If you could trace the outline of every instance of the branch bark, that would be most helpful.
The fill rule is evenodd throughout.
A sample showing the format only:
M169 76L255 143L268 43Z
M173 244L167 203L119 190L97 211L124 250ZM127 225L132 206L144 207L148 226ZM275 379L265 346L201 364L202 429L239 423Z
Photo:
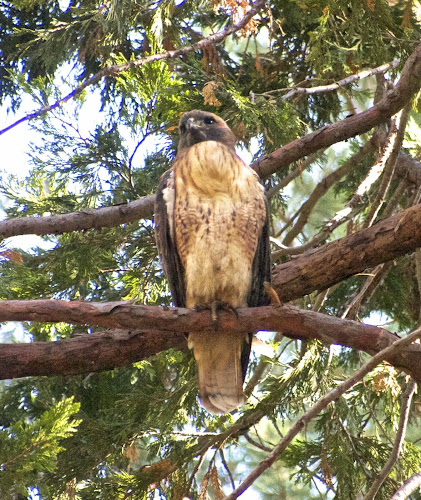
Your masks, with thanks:
M85 209L78 212L42 217L26 217L16 218L0 221L0 237L5 238L27 234L45 235L50 234L60 234L74 231L105 227L113 227L120 224L133 222L143 218L152 218L154 205L155 195L150 195L128 203L95 209ZM402 152L398 155L397 170L400 176L405 177L408 181L417 185L421 185L421 162ZM297 175L294 173L285 184Z
M393 90L389 91L384 98L367 110L325 127L303 137L295 140L270 154L263 157L253 164L253 168L263 180L278 170L301 158L333 144L353 137L368 131L372 128L386 121L404 107L421 87L421 44L418 44L413 52L407 60L403 68L400 79Z
M73 374L110 369L143 359L169 348L186 349L186 343L183 332L213 330L214 326L209 311L197 312L189 309L134 305L124 302L94 303L78 301L70 302L51 300L15 301L0 301L0 321L21 321L64 322L117 329L54 342L36 342L29 344L2 344L0 352L0 379L37 375ZM260 330L280 331L286 336L297 338L318 339L329 344L337 344L362 350L373 355L397 341L398 337L384 329L310 311L305 311L290 305L238 309L238 316L222 310L219 315L219 330L226 332L244 331L255 332ZM417 381L421 381L421 345L414 345L389 360L393 365L406 371Z
M398 175L405 178L409 182L414 184L417 186L421 185L421 162L414 158L403 152L398 155L397 163L396 167Z
M421 487L421 471L420 473L415 474L404 483L393 495L389 500L404 500L409 497L409 495L413 492L418 488Z
M295 260L276 266L273 272L273 284L281 300L286 302L303 296L316 290L321 291L355 274L382 263L387 262L414 250L421 245L421 205L416 205L403 211L368 228L327 244L317 249L308 251Z
M294 97L298 94L306 94L310 95L312 94L329 92L339 90L346 85L374 75L383 74L399 65L400 60L396 59L390 62L372 69L367 69L349 76L331 84L313 87L292 87L288 93L283 96L284 101ZM268 91L264 95L270 95L281 90Z
M96 209L85 209L79 212L41 217L25 217L15 218L0 222L0 237L6 238L13 236L28 234L44 235L51 234L63 234L61 233L104 227L113 227L120 224L133 222L140 219L152 217L155 197L155 195L150 195L128 203Z
M405 63L400 79L395 88L374 106L365 111L325 127L292 142L259 159L251 165L262 179L298 160L333 144L363 133L384 122L405 106L421 86L421 44L419 44ZM12 219L0 223L0 235L6 237L24 234L53 234L104 226L108 217L102 217L102 210L109 210L110 221L109 226L131 221L133 204L129 204L116 207L108 207L85 212L46 217L44 222L38 222L38 218L22 218L22 222L17 223L18 219ZM27 116L0 132L0 134L22 122L39 116L62 104L82 91L87 86L98 82L102 78L158 59L175 58L190 51L197 50L202 46L222 39L243 26L243 22L260 10L264 2L257 2L254 7L241 22L228 29L229 33L225 30L202 40L196 44L185 48L154 55L147 58L123 65L106 68L76 89L70 94L53 105ZM145 203L145 208L139 217L150 218L153 214L153 196L131 203ZM128 218L121 217L124 210ZM402 155L399 160L404 161Z
M292 229L286 235L282 243L287 246L291 244L301 231L307 222L310 215L316 204L331 187L348 173L357 167L362 160L374 150L376 144L376 138L373 136L364 146L337 169L329 174L320 181L306 201L304 202L300 208L299 215Z
M363 500L373 500L381 486L387 478L400 455L405 436L409 416L409 412L413 395L417 385L414 380L410 380L406 390L402 397L400 418L397 432L391 454L389 458L375 479Z
M355 274L363 271L367 268L392 260L416 249L421 243L421 205L415 205L373 226L325 245L319 248L308 251L296 259L276 266L273 273L273 284L281 300L285 302L301 297L316 290L321 291ZM148 209L153 200L152 196L147 199L147 204L139 203L139 211ZM76 214L68 214L73 223L77 224L78 218ZM104 211L104 220L106 217L107 209L99 209ZM4 230L0 223L0 232ZM136 218L133 213L132 220Z

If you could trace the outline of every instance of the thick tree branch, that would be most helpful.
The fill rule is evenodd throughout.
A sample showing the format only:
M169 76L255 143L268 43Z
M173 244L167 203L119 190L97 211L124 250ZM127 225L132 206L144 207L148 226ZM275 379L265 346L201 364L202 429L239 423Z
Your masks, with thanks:
M71 302L48 300L16 301L0 301L0 321L20 321L63 322L98 326L126 331L112 331L80 336L70 339L54 342L37 342L30 344L2 344L0 350L0 379L37 375L71 374L109 369L143 359L169 348L186 348L183 332L212 330L214 326L209 311L198 312L186 309L135 305L125 302L94 303L78 301ZM259 330L277 331L294 338L318 339L329 344L337 344L362 350L372 355L397 341L398 337L384 329L310 311L305 311L290 305L277 307L244 308L238 310L238 316L222 310L219 315L219 328L225 332L244 331L255 332ZM396 367L404 369L417 381L421 381L421 345L414 345L389 361Z
M184 334L177 332L152 332L120 330L108 330L102 332L80 335L74 338L51 342L0 344L0 358L2 365L0 369L0 379L8 379L30 376L72 375L99 371L110 370L142 360L168 349L172 348L183 350L188 349Z
M263 157L252 165L262 180L278 170L301 158L333 144L353 137L368 131L372 128L386 121L404 107L421 87L421 44L419 44L407 60L403 68L400 79L393 90L389 91L384 98L367 110L325 127L301 138L295 140L270 154Z
M266 0L258 0L242 19L237 23L217 33L212 34L206 37L194 44L177 49L155 54L119 65L114 65L103 69L88 79L67 95L51 105L43 107L37 111L23 117L5 128L0 130L0 135L10 130L20 124L43 115L59 107L68 101L76 97L86 88L97 83L106 77L114 76L124 71L150 63L161 60L178 58L192 52L200 50L207 45L217 43L245 27L248 23L264 6Z
M113 227L120 224L132 222L144 218L151 219L153 214L155 195L150 195L128 203L95 209L85 209L79 212L41 217L25 217L9 219L0 222L0 237L6 238L26 234L46 235L51 234L60 234L73 231L104 227ZM408 181L417 185L421 185L421 162L402 152L398 155L397 166L397 171L400 176L405 177ZM288 184L290 180L298 175L303 170L297 169L281 186Z
M287 302L294 299L299 298L316 290L321 291L355 274L363 271L367 268L392 260L414 250L421 245L421 205L416 205L405 210L368 228L320 247L306 252L296 259L276 266L273 273L273 283L282 301ZM119 206L120 211L135 209L139 213L150 209L153 201L153 196L149 196L131 204ZM0 233L7 230L9 236L13 229L12 222L24 225L24 218L0 223ZM72 224L76 227L78 219L78 214L69 214L61 216L52 216L51 219L69 217ZM107 209L98 209L97 212L104 210L102 217L107 221ZM91 213L87 214L81 213L80 218L92 217ZM39 235L42 228L46 229L44 223L40 222ZM130 220L134 220L138 217L130 213ZM30 227L33 228L32 224L37 218L31 218ZM45 218L38 218L41 222ZM109 207L110 210L117 207Z
M301 138L295 140L270 154L263 157L251 165L262 179L295 161L319 150L346 139L365 132L388 119L405 106L421 85L421 43L406 62L399 81L395 88L370 109L325 127ZM101 210L109 209L110 220L115 218L114 211L122 214L121 207L109 207L91 211L88 217L80 217L81 212L47 217L45 223L29 217L16 225L17 218L0 223L0 235L7 237L22 234L51 234L100 227L106 219L105 217L98 222L95 216L101 217ZM122 65L106 68L90 79L64 98L53 105L25 117L6 128L0 134L22 122L34 118L51 110L78 94L87 86L97 82L102 78L128 69L133 66L145 64L154 60L179 57L185 53L195 50L208 43L214 43L243 27L262 7L264 2L258 2L242 21L228 29L206 38L194 45L173 51L158 54ZM147 197L145 202L138 200L138 202L147 204L150 209L143 211L141 217L150 218L153 213L153 197ZM128 217L116 223L132 222L131 204L127 204L126 213ZM399 155L401 164L405 160L408 166L408 158ZM74 220L70 222L70 215L74 215ZM117 215L116 222L121 219ZM109 223L109 227L115 224Z
M155 195L150 195L128 203L96 209L85 209L79 212L41 217L25 217L15 218L0 222L0 237L6 238L13 236L28 234L44 235L51 234L61 234L67 232L90 229L90 228L113 227L120 224L133 222L145 218L150 218L153 213Z
M387 262L414 250L421 245L421 205L415 205L389 218L375 224L373 226L327 244L317 249L308 251L293 261L275 266L273 274L273 284L281 300L286 302L303 296L316 290L321 291L355 274L382 263Z

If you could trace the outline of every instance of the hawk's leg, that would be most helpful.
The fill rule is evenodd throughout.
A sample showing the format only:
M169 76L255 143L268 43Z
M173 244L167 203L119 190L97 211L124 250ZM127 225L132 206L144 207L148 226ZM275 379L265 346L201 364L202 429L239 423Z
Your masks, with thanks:
M237 320L238 318L238 312L236 308L225 302L217 301L213 301L211 305L211 315L213 323L216 323L218 319L218 315L217 313L218 309L221 310L221 309L226 311L233 312L236 316Z
M212 321L214 325L218 322L218 317L217 310L221 307L221 303L218 301L213 301L210 305L211 315ZM210 307L203 306L195 305L195 312L199 312L210 309L208 308Z
M270 300L270 305L275 306L281 306L282 304L277 293L270 283L265 281L264 284L264 290L265 292L268 296Z
M218 318L217 311L219 304L219 302L217 301L213 301L211 304L211 315L212 321L215 325L217 322Z

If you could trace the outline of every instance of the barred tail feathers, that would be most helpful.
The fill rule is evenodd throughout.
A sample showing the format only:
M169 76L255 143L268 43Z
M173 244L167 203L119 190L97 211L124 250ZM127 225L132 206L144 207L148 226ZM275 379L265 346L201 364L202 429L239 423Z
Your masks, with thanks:
M202 406L211 413L216 414L229 413L244 403L243 383L248 362L250 349L250 341L249 334L245 333L226 334L219 332L211 333L195 332L189 334L188 340L189 346L193 350L196 361L198 373L199 396Z

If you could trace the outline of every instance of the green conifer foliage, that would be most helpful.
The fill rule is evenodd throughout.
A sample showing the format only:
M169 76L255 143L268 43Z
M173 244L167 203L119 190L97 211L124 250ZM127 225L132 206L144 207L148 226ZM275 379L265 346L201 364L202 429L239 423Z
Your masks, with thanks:
M347 381L396 336L378 328L355 332L363 323L381 325L401 338L420 326L421 263L419 226L410 218L420 210L421 115L419 111L421 8L419 2L407 0L272 0L258 4L252 20L229 34L217 35L239 22L253 5L245 0L61 1L0 1L0 104L9 124L21 117L30 126L30 141L21 135L27 158L26 167L0 165L0 200L4 222L0 222L0 314L2 339L0 401L0 498L16 500L222 499L238 487L252 471L259 472L243 497L261 499L387 500L421 469L420 394L410 393L411 379L421 382L421 351L417 344L379 364L305 422L268 469L263 470L266 458L320 400ZM208 110L224 118L238 139L239 152L261 176L270 204L274 289L301 311L278 332L263 331L257 336L266 344L263 355L255 348L246 381L247 404L228 415L212 416L198 404L196 366L179 327L172 331L157 312L170 314L171 296L156 251L151 196L177 153L179 116L192 109ZM155 306L156 317L144 327L149 308L133 310L131 327L115 326L121 306ZM54 316L51 308L61 300L81 307L79 316ZM412 232L398 245L381 243L388 232L398 235L409 224ZM94 321L84 313L87 303L108 312L108 320ZM80 370L78 340L85 343L92 365ZM67 355L57 368L47 354L59 345ZM9 133L1 123L0 144L6 148ZM421 500L420 483L406 497ZM8 236L38 234L38 240L13 239ZM100 337L99 348L89 351L89 340ZM280 318L298 310L281 305ZM140 199L145 203L136 216L129 215ZM368 493L377 480L380 484L375 498ZM77 217L90 219L71 230ZM34 229L36 224L51 221L47 229ZM339 246L354 236L353 248ZM392 465L381 480L382 469L389 461ZM107 359L105 348L111 341L113 351ZM27 371L15 371L27 360ZM112 208L100 221L101 209ZM18 303L24 312L13 316ZM33 364L35 349L42 353Z

